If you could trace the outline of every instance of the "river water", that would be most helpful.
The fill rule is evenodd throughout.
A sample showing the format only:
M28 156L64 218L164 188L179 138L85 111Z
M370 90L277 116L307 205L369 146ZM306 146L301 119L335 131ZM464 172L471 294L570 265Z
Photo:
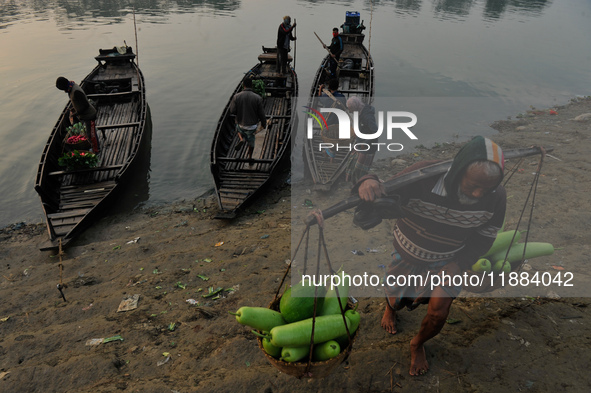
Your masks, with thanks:
M148 189L142 203L151 204L193 199L213 188L209 167L209 151L216 124L227 99L245 72L255 64L262 45L274 46L277 27L287 13L297 20L297 42L292 48L300 85L299 107L305 105L314 74L325 52L312 32L316 31L327 43L332 27L343 24L346 11L359 11L366 26L366 41L376 65L376 104L382 99L404 105L414 101L418 112L427 112L414 144L430 146L452 140L465 140L476 133L494 135L488 124L531 108L566 104L570 98L591 93L591 3L587 0L424 0L360 1L211 0L111 1L5 0L0 5L0 81L3 89L0 98L0 228L19 221L40 222L43 214L33 184L42 149L67 99L55 86L55 78L61 75L80 82L94 66L98 49L126 43L136 48L136 33L140 68L144 73L153 126ZM405 139L409 150L414 145Z

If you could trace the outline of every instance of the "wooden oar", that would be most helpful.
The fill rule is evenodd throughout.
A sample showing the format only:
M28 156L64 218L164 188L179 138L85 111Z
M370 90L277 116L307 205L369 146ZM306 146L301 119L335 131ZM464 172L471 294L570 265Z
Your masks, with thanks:
M314 32L315 35L318 39L322 45L327 51L330 54L328 55L332 55L329 48L325 45L318 35Z
M445 173L450 167L453 160L448 160L409 172L405 174L383 183L387 195L392 194L398 189L420 180ZM322 217L326 219L351 208L355 207L361 202L361 198L356 194L322 211ZM520 158L542 153L541 147L531 147L533 148L515 149L508 150L504 152L505 159ZM308 216L305 220L306 225L309 226L317 224L317 220L315 216ZM548 152L554 151L550 148L544 151Z
M329 56L332 57L333 57L332 53L331 53L329 48L325 45L318 35L314 32L315 35L318 39L322 45L327 51ZM331 74L330 70L325 68L324 70L327 75L331 75ZM337 68L339 68L339 65L337 61Z

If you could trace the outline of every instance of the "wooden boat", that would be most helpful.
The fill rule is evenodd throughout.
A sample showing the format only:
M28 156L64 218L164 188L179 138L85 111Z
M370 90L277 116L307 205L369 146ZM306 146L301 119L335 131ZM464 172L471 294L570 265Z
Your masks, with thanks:
M290 146L292 133L297 129L297 116L295 107L298 90L297 74L290 66L286 75L277 74L276 69L276 48L263 48L263 52L259 57L259 63L247 72L243 79L248 78L258 79L264 82L265 91L263 101L268 124L267 129L257 130L253 160L248 160L246 143L238 151L235 148L239 138L236 132L235 118L229 112L230 104L233 96L242 90L242 80L237 86L224 109L218 122L212 144L210 158L210 167L214 181L216 194L220 210L215 218L233 218L239 209L263 187L274 174L283 158L289 158Z
M124 47L121 55L117 48L101 50L95 58L99 63L80 84L97 109L96 128L101 146L98 165L94 168L69 171L58 165L58 160L64 153L64 140L66 129L70 124L69 115L71 103L67 104L52 131L41 157L36 178L35 189L40 197L49 235L49 241L41 246L41 250L55 249L66 245L86 228L98 219L112 202L117 190L132 174L134 163L146 139L147 107L145 92L144 78L135 61L135 55L130 47Z
M344 94L347 98L354 95L358 96L364 103L371 104L374 93L374 64L370 54L363 44L365 35L361 33L364 27L357 26L355 30L346 23L341 27L343 31L340 35L343 40L344 49L341 55L338 72L339 86L339 91ZM314 133L313 139L305 138L304 147L304 162L306 170L314 184L314 189L328 191L332 186L344 173L353 155L350 151L344 149L327 152L326 149L321 149L319 144L323 142L334 143L339 142L326 135L327 130L321 128L317 121L312 122ZM329 78L328 74L330 58L328 54L322 61L314 79L310 93L308 107L319 109L318 93L320 84L327 84Z

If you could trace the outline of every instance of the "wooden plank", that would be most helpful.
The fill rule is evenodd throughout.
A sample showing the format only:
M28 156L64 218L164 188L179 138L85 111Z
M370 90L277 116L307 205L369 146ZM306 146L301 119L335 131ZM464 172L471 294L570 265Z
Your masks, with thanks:
M109 129L124 128L128 127L132 128L134 127L138 127L142 124L139 122L133 122L131 123L111 124L102 125L100 126L95 126L96 130L104 130Z
M268 179L265 179L261 181L240 181L224 182L220 188L235 189L255 189L257 188L267 180Z
M103 171L107 171L115 169L119 169L123 166L121 165L112 165L108 166L105 166L86 169L71 171L59 171L51 172L47 175L52 176L70 175L77 174L81 174L86 173Z
M274 161L275 160L265 159L253 159L251 160L247 158L243 158L223 157L219 157L215 160L222 162L244 162L265 163L270 163Z
M63 186L60 190L62 194L65 194L69 192L76 192L85 190L90 189L101 188L110 189L116 186L116 183L112 181L108 181L104 182L96 183L84 185L75 185L64 187Z
M91 209L87 208L88 209L80 209L72 210L64 212L49 214L47 216L48 218L53 219L62 219L67 218L78 217L86 215Z
M221 189L219 190L220 194L223 194L223 197L229 197L234 196L237 198L245 198L243 197L252 194L252 190L243 191L237 190L231 190Z
M91 201L87 202L83 202L85 203L77 202L71 203L60 206L60 210L76 209L87 208L91 209L95 207L100 201Z
M61 203L70 203L76 201L94 201L94 200L98 201L102 200L105 196L109 194L109 191L97 191L99 192L84 194L70 194L62 198Z
M357 94L361 93L367 95L365 94L369 94L369 92L368 90L350 89L348 90L338 90L342 93L345 94L349 94L353 93ZM365 97L359 97L363 99Z
M264 158L262 153L265 141L265 137L267 136L267 129L263 129L255 135L255 146L253 152L253 158L257 159L262 159Z
M56 237L59 237L67 235L69 232L75 228L76 224L71 224L73 225L61 226L54 228Z
M92 94L88 94L87 97L97 99L97 98L116 97L124 97L136 95L140 94L140 92L138 91L132 91L128 92L124 92L110 93Z
M258 56L258 60L262 62L265 61L277 61L277 53L275 52L273 53L265 53L261 54ZM288 54L288 56L287 61L290 62L293 60L292 56Z

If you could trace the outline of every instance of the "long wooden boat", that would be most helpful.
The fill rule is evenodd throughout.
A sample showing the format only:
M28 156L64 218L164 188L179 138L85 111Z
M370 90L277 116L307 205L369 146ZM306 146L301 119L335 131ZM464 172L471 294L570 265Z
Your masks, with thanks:
M291 66L286 74L277 74L276 69L276 48L263 48L263 53L258 57L259 62L247 72L243 79L250 78L263 81L265 90L263 100L265 113L267 118L267 129L257 130L253 160L248 160L246 143L238 151L235 148L239 138L236 132L235 118L229 112L232 97L243 89L242 80L232 94L218 122L212 144L210 158L210 168L214 179L215 191L220 210L215 218L233 218L239 209L265 185L277 170L282 159L289 156L292 133L297 129L297 114L295 108L298 90L297 75Z
M147 108L144 78L135 61L135 55L130 47L125 47L122 54L116 48L99 50L99 54L95 58L99 63L80 84L97 109L96 128L101 147L98 164L95 168L69 171L58 165L58 160L64 153L64 140L66 129L70 124L69 115L71 103L67 104L54 127L43 151L36 176L35 189L40 197L50 241L40 246L41 250L55 249L66 245L86 228L102 216L106 207L110 206L121 184L126 182L134 169L134 163L146 139Z
M344 49L340 57L340 61L338 70L339 90L345 97L358 96L364 103L371 104L374 93L374 63L368 50L363 44L365 35L361 33L351 33L348 25L344 24L340 35L343 40ZM353 155L350 150L341 149L328 152L320 147L320 143L327 142L337 142L330 138L327 138L325 132L316 121L312 121L314 135L312 139L305 138L304 147L304 162L306 170L314 184L313 188L317 190L329 191L332 186L344 173ZM308 107L318 110L320 102L317 97L320 85L327 86L329 78L328 74L330 57L328 54L322 61L315 76L310 92Z

